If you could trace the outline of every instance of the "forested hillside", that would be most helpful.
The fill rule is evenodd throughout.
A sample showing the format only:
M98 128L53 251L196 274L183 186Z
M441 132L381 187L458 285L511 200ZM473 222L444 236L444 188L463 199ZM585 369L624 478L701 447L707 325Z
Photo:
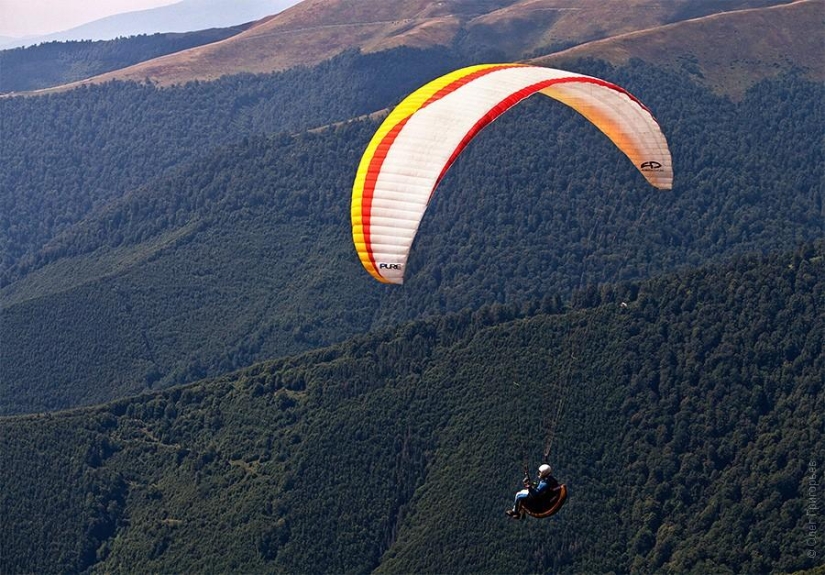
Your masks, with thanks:
M735 258L732 262L636 284L621 284L576 292L571 310L548 298L522 306L492 306L403 325L300 356L264 363L230 376L96 407L60 413L0 418L0 515L8 528L0 530L0 573L108 571L288 573L301 572L680 572L790 572L818 565L809 553L806 510L811 464L821 476L825 420L825 313L825 246L821 241L786 255ZM555 518L516 523L503 515L519 482L523 456L537 462L545 443L548 416L564 400L552 457L556 475L570 487L570 501Z
M57 86L129 66L136 63L163 55L214 42L230 37L243 31L248 25L214 29L188 33L167 33L136 36L105 41L90 41L50 42L24 48L18 48L0 51L0 93L27 91Z
M47 247L10 268L2 295L4 333L1 408L4 414L62 408L96 402L229 371L258 361L326 345L381 325L493 303L517 304L556 295L565 299L575 287L647 277L677 268L694 267L738 253L780 250L823 236L823 86L789 75L757 85L738 103L714 95L682 77L637 63L617 70L589 62L582 70L612 79L634 92L654 111L671 143L677 179L672 193L653 191L600 133L565 107L540 98L526 102L485 131L447 174L422 225L403 290L379 286L360 268L350 242L349 191L357 161L377 123L366 120L298 136L254 137L210 151L132 191L119 200L93 209L110 190L102 185L111 178L134 186L152 170L124 147L158 159L168 153L183 157L199 146L158 147L149 132L105 149L113 168L77 171L63 182L93 214L74 226L59 218L33 219L51 208L20 188L20 203L10 203L23 237L38 237ZM116 96L145 90L153 103L163 96L180 103L175 91L114 85L83 90L99 97L99 111ZM44 100L13 101L29 111L91 101L74 92ZM369 86L374 60L352 56L352 66L327 70L363 70L361 86ZM320 120L326 99L320 94L304 117L294 128ZM340 116L351 112L359 97L341 98ZM148 119L167 117L158 110L133 127L163 126ZM218 116L202 124L220 126L220 108L203 108ZM43 160L42 182L55 168ZM83 184L93 173L100 188ZM56 212L67 207L56 194Z
M37 265L37 252L55 236L88 215L92 209L153 182L157 178L198 158L214 154L215 149L251 135L297 132L370 113L389 105L423 82L458 65L453 56L445 50L415 51L405 49L370 57L350 53L312 68L271 75L241 75L210 83L194 83L174 89L159 89L146 84L112 83L47 96L0 99L0 153L4 159L0 169L0 277L1 286Z

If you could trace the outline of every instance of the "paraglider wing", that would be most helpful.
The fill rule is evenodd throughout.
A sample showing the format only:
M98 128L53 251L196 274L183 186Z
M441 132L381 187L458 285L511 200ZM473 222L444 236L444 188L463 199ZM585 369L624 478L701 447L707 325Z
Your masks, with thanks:
M650 111L622 88L600 79L555 69L519 64L474 65L452 72L431 82L409 95L388 115L371 140L361 160L353 187L351 211L353 239L362 264L373 277L382 282L401 284L410 248L432 193L450 166L475 135L508 109L530 95L539 92L564 103L581 113L611 139L654 187L669 190L672 184L671 156L665 138Z

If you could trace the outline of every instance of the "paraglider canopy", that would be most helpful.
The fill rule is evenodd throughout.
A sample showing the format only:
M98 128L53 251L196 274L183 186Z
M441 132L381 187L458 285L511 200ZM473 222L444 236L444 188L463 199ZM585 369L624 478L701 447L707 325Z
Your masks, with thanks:
M409 251L431 195L448 169L476 134L507 110L532 94L541 93L572 107L599 128L631 161L651 185L660 189L671 189L673 175L667 142L651 112L638 100L619 86L597 78L550 68L519 64L492 64L472 66L455 71L430 82L409 95L388 115L371 140L360 162L353 187L351 211L353 240L361 261L367 271L380 282L402 284Z

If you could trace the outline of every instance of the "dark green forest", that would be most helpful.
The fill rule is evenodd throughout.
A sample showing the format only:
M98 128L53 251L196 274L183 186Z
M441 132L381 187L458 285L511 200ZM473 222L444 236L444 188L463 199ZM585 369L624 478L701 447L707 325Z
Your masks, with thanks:
M247 24L239 26L184 33L168 33L146 34L103 41L90 41L49 42L31 46L0 51L0 90L2 94L42 89L66 84L129 66L153 58L222 40L240 33L247 28Z
M0 99L0 153L4 160L0 168L0 269L0 285L5 285L29 271L43 258L40 252L49 242L107 202L117 200L175 170L186 169L191 162L204 157L214 157L217 149L252 135L299 132L373 112L395 102L418 85L459 65L455 55L444 49L424 51L401 49L377 55L344 54L310 69L303 68L275 74L230 76L209 83L193 82L180 87L162 89L146 84L111 82L103 85L85 86L65 93Z
M825 423L825 312L825 245L820 241L781 255L732 257L730 262L676 273L641 283L623 282L575 291L568 306L552 296L523 305L492 305L405 324L294 357L265 362L228 376L90 408L0 419L0 517L8 528L0 529L0 573L99 572L294 573L298 572L475 573L529 572L750 573L789 572L821 566L821 559L809 557L807 503L812 461L821 485ZM502 513L518 488L524 456L537 465L549 430L547 414L564 401L551 457L557 477L568 485L571 499L556 517L515 523Z
M2 296L3 337L0 412L7 414L67 408L218 375L264 360L328 345L380 326L493 304L521 306L550 297L566 301L576 289L654 276L670 270L694 268L738 254L785 250L823 236L823 86L790 74L755 86L742 101L731 101L691 84L688 78L637 62L617 70L597 62L583 62L580 71L614 80L641 98L655 112L672 146L677 179L673 192L654 191L601 134L567 108L542 98L529 99L482 133L448 173L433 200L412 254L405 289L379 286L361 269L350 243L349 191L357 162L378 121L364 119L306 134L297 131L388 106L437 67L453 67L447 52L398 51L380 58L348 54L317 68L263 77L233 77L210 84L169 89L115 83L52 96L0 101L14 127L4 141L2 226L7 229ZM31 119L54 118L47 128Z

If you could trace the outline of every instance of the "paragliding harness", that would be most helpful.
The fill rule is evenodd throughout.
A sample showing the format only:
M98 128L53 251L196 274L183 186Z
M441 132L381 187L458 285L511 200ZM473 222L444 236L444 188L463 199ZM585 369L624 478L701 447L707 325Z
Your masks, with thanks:
M567 489L565 484L560 484L556 487L537 494L533 489L535 485L530 478L528 464L525 461L524 470L525 474L523 483L530 491L530 496L524 499L521 503L521 510L528 515L535 518L544 518L549 517L558 512L567 500Z
M520 507L522 512L534 518L547 518L557 513L566 502L568 493L566 485L557 483L556 487L546 489L541 492L535 491L536 483L530 477L526 443L522 451L524 476L522 483L529 492L529 496L521 500ZM552 445L556 435L555 430L563 409L564 400L563 395L558 402L556 412L552 413L550 421L545 421L543 427L547 428L547 433L543 455L543 462L548 464ZM570 368L568 367L567 379L570 379Z
M555 487L539 493L534 490L535 484L531 481L529 473L529 464L527 456L527 446L526 442L522 449L524 469L524 479L522 483L529 490L530 495L521 501L521 510L528 515L535 518L546 518L556 514L567 501L568 491L565 484L559 484ZM546 431L545 445L543 455L543 462L548 464L551 450L556 437L556 430L564 409L567 398L566 389L573 387L574 363L580 363L580 357L574 353L574 341L571 339L566 368L562 380L557 388L558 392L555 410L551 411L542 426ZM584 332L583 339L587 341L592 324L589 323Z

